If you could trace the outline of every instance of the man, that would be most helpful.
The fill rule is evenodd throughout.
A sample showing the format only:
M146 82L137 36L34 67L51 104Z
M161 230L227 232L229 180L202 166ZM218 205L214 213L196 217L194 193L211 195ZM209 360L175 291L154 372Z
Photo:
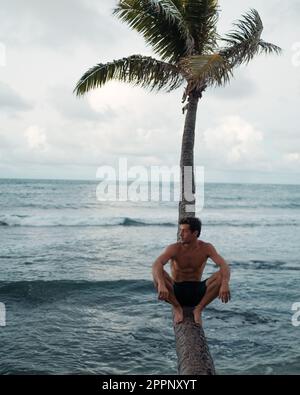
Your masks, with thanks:
M202 325L201 315L204 308L213 300L218 296L226 304L230 299L230 291L229 287L230 273L229 267L225 260L220 256L212 244L197 239L201 232L201 221L197 218L189 218L185 218L180 221L180 241L168 246L161 255L157 258L152 267L152 271L155 287L158 292L158 300L164 300L173 306L174 314L174 324L178 324L183 321L183 311L182 306L190 306L194 307L193 313L195 324ZM220 269L206 280L200 281L208 258L212 259ZM164 265L171 259L171 270L172 278L164 269Z

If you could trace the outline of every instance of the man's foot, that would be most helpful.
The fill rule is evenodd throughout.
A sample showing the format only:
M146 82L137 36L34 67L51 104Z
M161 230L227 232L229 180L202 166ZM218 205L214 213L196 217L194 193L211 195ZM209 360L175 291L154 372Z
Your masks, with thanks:
M181 306L175 307L173 305L174 320L174 324L179 324L179 323L183 322L183 310Z
M195 323L201 326L202 326L202 310L198 309L194 309L193 313L194 317L194 319Z

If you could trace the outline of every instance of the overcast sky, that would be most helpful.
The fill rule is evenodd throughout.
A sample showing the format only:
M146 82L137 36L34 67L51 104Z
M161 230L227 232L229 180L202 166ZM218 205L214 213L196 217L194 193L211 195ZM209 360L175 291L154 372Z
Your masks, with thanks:
M89 67L133 54L154 55L141 37L112 15L115 0L1 0L0 19L0 178L45 178L96 179L97 167L104 165L116 165L119 157L128 158L128 165L178 165L184 120L181 101L183 87L172 93L150 93L142 89L114 82L78 100L72 92L77 81ZM195 164L204 167L205 180L211 182L300 183L300 139L299 116L300 76L300 1L259 0L222 0L218 29L221 34L230 30L232 23L251 8L257 9L264 24L263 38L283 48L283 55L260 55L248 65L236 70L234 80L225 88L207 89L199 103L196 128Z

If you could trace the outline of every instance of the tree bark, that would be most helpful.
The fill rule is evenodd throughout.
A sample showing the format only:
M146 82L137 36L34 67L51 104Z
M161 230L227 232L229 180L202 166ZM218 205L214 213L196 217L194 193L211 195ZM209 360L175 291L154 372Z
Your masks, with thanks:
M216 374L214 365L202 326L195 324L193 314L193 307L183 307L184 313L184 320L182 323L174 325L174 329L176 346L176 351L178 360L177 365L179 375L214 375Z
M195 135L196 117L199 98L202 93L192 92L191 93L188 98L187 112L186 115L183 135L182 140L180 164L180 194L181 192L179 203L179 220L186 216L191 217L195 217L195 192L194 169L194 145ZM179 239L179 226L178 228L177 239Z
M194 321L193 311L193 307L184 307L184 319L182 323L174 325L174 329L178 362L178 375L214 375L215 371L214 364L208 346L202 326L197 325ZM179 203L179 219L178 223L183 216L195 217L195 191L194 168L194 146L196 118L198 102L202 95L202 91L199 92L192 92L189 96L187 111L182 142L180 166L181 172L181 186L180 184L181 195ZM179 241L179 226L178 224L177 239Z

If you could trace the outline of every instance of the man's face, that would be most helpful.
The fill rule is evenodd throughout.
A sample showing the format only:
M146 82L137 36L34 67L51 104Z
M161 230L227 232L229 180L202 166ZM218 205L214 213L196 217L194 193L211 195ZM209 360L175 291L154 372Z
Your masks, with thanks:
M190 229L190 225L188 224L183 224L181 225L180 226L180 235L181 241L183 244L187 244L196 239L198 237L196 236L197 232L196 231L192 233Z

